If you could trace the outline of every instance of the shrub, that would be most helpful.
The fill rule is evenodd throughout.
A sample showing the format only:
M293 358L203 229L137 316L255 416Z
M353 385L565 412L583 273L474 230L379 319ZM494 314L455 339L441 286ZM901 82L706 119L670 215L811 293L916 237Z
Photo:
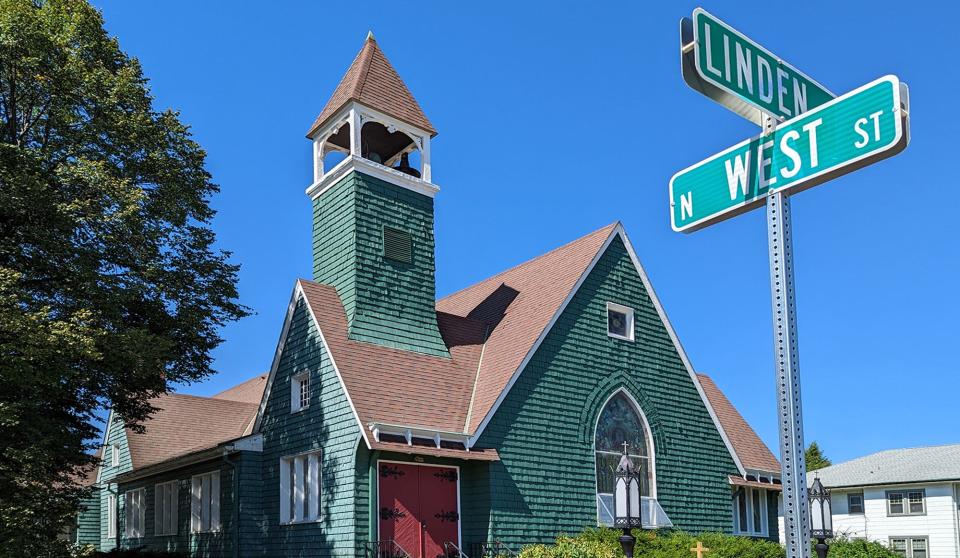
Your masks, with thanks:
M894 552L888 547L878 542L868 542L863 540L839 539L830 543L829 558L902 558L902 556Z
M92 558L188 558L188 555L183 553L176 553L161 551L149 550L142 548L133 548L131 549L114 549L107 552L97 552L92 555Z
M785 553L782 547L777 543L717 533L706 533L696 536L678 531L633 531L636 538L635 556L645 558L696 558L690 550L699 541L710 550L704 558L784 558ZM555 545L536 545L524 548L520 554L520 558L620 558L624 556L619 543L620 531L604 529L588 529L576 537L560 536Z
M709 550L703 558L785 558L785 552L782 546L775 542L717 533L704 533L696 536L679 531L633 531L637 539L634 553L637 558L696 558L691 550L699 540ZM520 554L520 558L624 558L619 541L620 531L605 528L597 529L588 529L575 537L561 535L554 545L536 545L525 547ZM828 558L903 558L881 543L856 540L839 539L831 542Z

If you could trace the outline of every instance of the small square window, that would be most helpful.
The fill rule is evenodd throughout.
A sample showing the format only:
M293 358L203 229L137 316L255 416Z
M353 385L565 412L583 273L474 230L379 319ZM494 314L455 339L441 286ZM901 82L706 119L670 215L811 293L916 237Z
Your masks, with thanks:
M293 377L291 380L291 412L296 412L308 407L310 402L310 378L309 373L304 373Z
M634 312L632 308L609 302L607 304L607 317L608 335L616 338L634 341Z
M848 509L849 514L864 514L863 492L859 492L857 493L850 493L847 495Z

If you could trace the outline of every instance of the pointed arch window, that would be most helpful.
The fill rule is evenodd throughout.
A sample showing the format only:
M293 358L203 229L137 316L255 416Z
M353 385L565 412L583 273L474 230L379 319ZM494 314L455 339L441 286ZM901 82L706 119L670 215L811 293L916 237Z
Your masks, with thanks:
M617 392L607 401L598 418L595 436L595 445L598 521L601 525L613 525L613 498L614 474L622 452L624 442L628 443L628 454L641 471L641 497L654 497L653 466L653 454L647 425L638 406L623 390Z

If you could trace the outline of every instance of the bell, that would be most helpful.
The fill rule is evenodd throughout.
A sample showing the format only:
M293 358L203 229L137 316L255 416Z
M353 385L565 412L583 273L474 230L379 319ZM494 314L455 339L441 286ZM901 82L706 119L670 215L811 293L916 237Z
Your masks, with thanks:
M409 161L409 153L403 153L399 165L394 169L400 172L419 178L421 177L420 171L410 166Z

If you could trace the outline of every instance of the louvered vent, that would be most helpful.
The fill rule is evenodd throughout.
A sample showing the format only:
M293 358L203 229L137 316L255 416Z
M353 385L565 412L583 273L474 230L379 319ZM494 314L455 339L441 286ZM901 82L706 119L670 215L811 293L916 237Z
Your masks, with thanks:
M410 233L402 230L386 226L384 226L383 231L384 253L385 258L404 263L411 263L412 259L412 239Z

